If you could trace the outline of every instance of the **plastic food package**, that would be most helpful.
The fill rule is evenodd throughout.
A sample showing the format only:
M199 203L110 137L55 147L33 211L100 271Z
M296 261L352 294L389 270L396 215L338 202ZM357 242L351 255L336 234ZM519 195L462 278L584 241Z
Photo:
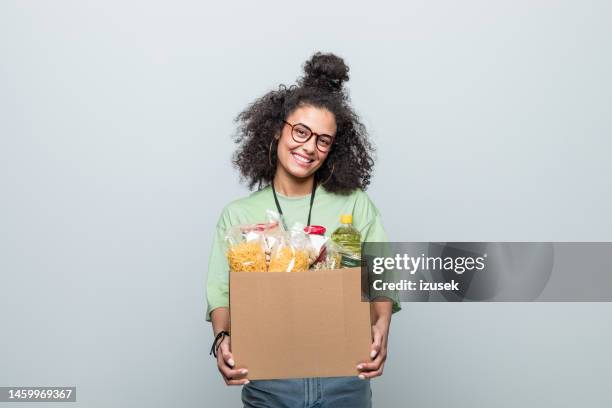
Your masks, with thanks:
M268 271L271 272L299 272L308 270L310 264L310 260L314 252L310 244L310 240L308 236L303 230L303 225L296 224L289 232L277 235L278 240L272 249Z
M316 260L318 261L313 265L313 269L317 270L328 269L337 269L341 268L342 250L340 246L330 239L325 242L320 252L325 255L321 258Z
M272 250L276 245L285 232L283 225L281 222L281 218L280 214L274 211L268 209L266 210L267 220L267 224L265 224L265 227L261 232L263 236L266 261L266 265L269 265Z
M266 242L264 236L264 232L269 229L274 227L267 224L250 224L248 225L239 225L230 228L226 234L225 239L228 247L227 252L227 256L230 272L266 272Z
M314 225L304 227L304 232L308 234L313 251L310 257L310 265L312 266L318 262L325 261L326 257L326 242L331 238L324 236L326 228L322 226Z

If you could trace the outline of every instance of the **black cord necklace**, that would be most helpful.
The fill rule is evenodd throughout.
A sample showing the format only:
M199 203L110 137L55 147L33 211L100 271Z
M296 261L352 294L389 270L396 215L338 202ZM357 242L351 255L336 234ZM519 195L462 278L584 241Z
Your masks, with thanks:
M285 223L282 210L279 203L274 185L274 180L272 180L271 186L276 206L278 211L281 216L281 219L286 230L288 229ZM313 179L313 186L311 195L310 199L310 203L308 217L306 226L310 226L312 209L315 196L316 188L316 183Z

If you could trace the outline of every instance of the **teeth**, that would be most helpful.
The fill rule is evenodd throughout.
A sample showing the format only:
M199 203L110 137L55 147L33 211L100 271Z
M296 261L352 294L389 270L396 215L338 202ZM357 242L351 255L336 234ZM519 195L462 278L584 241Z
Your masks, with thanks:
M295 154L292 155L299 161L305 163L310 163L314 160L310 160L303 157L299 155Z

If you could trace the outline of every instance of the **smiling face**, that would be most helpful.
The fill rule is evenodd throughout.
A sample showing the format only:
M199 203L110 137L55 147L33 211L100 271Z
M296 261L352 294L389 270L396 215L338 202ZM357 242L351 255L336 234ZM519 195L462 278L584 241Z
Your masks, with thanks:
M309 140L304 143L297 142L293 139L291 126L285 124L282 129L277 149L278 165L277 171L283 171L296 178L307 178L313 175L322 165L330 152L321 152L316 145L316 135L313 135ZM285 120L294 125L300 123L305 125L317 134L323 134L334 136L337 130L335 116L327 109L310 106L302 106L293 111Z

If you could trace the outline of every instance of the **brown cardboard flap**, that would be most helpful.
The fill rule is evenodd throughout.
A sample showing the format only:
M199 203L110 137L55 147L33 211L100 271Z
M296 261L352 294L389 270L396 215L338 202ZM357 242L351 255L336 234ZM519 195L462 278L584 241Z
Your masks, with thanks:
M370 304L361 300L361 268L342 269L286 273L256 272L231 272L230 280L231 346L237 368L249 368L248 379L270 379L359 375L355 367L359 362L368 361L371 342Z

